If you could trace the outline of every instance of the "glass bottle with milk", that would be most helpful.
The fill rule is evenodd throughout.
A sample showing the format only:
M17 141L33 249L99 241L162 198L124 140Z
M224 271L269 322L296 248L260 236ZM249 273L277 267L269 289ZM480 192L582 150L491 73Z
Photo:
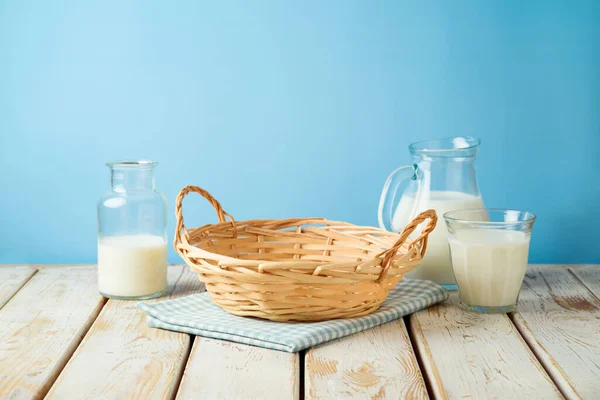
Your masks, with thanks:
M429 209L434 209L440 218L446 212L464 209L477 209L485 207L477 183L475 160L481 140L471 137L455 137L450 138L422 141L411 144L408 148L415 164L398 168L388 177L381 195L378 214L379 226L390 231L400 232L419 212ZM452 268L448 244L448 233L446 227L441 222L429 236L426 254L419 267L408 273L407 277L430 280L438 283L449 289L456 289L456 283ZM418 229L413 235L419 235Z
M167 286L167 238L166 231L167 209L165 197L155 189L154 169L158 163L150 161L121 161L107 164L111 172L111 190L98 202L98 285L100 293L105 297L118 299L135 300L154 298L165 294Z

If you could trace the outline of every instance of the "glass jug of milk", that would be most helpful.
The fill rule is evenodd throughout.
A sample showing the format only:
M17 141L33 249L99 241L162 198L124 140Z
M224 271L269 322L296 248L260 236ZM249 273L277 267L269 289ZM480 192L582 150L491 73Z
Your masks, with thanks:
M138 300L159 297L165 293L167 286L167 237L166 233L167 207L165 198L155 187L154 169L158 163L146 160L141 161L125 161L106 163L111 171L111 190L98 202L98 288L103 297L125 300Z
M475 165L475 160L481 140L471 137L454 137L448 138L417 142L410 145L409 150L414 161L413 165L400 167L391 173L384 186L379 205L378 218L380 227L389 231L400 232L419 212L429 209L434 209L440 218L448 211L483 208L484 204L478 186ZM410 278L431 280L444 286L449 289L456 289L456 283L451 264L448 241L448 233L444 224L439 223L429 236L426 254L419 267L405 275ZM418 229L413 235L419 235Z

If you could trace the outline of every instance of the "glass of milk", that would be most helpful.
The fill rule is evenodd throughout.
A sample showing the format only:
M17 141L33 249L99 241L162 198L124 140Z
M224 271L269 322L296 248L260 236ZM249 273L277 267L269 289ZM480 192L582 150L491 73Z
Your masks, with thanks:
M165 198L155 187L154 169L158 163L151 161L120 161L107 163L111 173L111 190L98 202L98 285L101 295L108 298L127 300L149 299L161 296L167 291L167 237L166 233L167 207Z
M457 283L461 308L487 313L504 313L514 311L517 305L519 294L528 263L528 256L531 232L536 216L530 212L504 209L473 209L447 212L444 217L449 234L448 240L453 271Z

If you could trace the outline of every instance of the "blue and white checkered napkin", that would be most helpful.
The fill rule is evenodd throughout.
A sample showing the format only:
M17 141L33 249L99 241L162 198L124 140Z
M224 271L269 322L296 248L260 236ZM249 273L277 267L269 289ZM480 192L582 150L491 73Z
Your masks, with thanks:
M378 310L368 315L355 318L306 323L294 322L276 322L252 318L235 316L223 310L212 302L208 292L156 303L138 303L138 308L146 314L148 326L187 333L205 337L227 340L287 352L295 352L335 339L359 332L402 317L449 298L444 288L430 281L403 279L390 293L388 297Z

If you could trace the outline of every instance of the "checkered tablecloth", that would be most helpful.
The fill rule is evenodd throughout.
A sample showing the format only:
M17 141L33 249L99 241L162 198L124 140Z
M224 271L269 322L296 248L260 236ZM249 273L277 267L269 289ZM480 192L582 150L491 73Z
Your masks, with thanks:
M307 323L287 322L276 322L232 315L215 305L206 292L172 300L154 303L138 303L137 307L147 315L147 322L149 326L206 337L226 340L288 352L296 352L329 341L359 332L402 317L447 299L448 293L444 288L430 281L403 279L390 293L387 299L378 310L368 315L356 318Z

